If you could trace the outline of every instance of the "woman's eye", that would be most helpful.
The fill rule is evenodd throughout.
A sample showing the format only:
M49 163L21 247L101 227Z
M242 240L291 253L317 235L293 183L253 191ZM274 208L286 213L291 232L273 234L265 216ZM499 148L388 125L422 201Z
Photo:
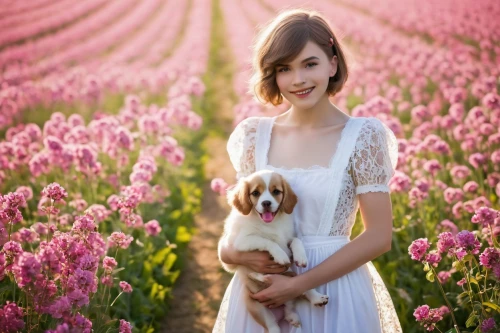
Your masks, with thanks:
M307 63L308 68L309 67L313 67L317 65L317 63L311 62L312 63Z
M278 72L284 72L288 70L288 68L284 67L280 68L279 67Z

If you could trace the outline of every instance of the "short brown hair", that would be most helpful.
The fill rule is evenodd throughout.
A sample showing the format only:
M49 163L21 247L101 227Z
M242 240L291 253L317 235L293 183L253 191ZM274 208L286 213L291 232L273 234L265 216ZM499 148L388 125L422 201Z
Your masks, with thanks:
M261 102L277 105L282 103L283 99L276 82L276 71L275 66L280 63L287 63L295 59L309 41L316 43L325 53L330 60L336 54L338 61L338 66L336 74L330 78L326 93L332 96L341 91L348 77L348 69L346 60L340 44L326 20L320 13L310 10L294 9L282 12L266 26L261 30L254 46L253 73L250 83L250 89ZM328 45L331 37L333 41L333 46Z

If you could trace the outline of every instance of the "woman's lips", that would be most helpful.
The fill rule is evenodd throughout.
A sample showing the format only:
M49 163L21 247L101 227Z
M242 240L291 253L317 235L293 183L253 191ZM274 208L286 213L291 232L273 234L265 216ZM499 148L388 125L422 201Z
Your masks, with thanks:
M310 95L312 91L313 91L315 87L310 88L299 92L292 92L293 94L299 98L305 98Z

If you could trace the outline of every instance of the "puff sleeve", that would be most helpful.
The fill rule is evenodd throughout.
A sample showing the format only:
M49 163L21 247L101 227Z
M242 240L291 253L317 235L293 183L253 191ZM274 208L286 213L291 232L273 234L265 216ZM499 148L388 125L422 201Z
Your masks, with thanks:
M376 118L368 118L361 129L357 139L352 158L353 179L355 184L356 195L371 192L385 192L389 193L389 182L395 172L398 159L398 142L393 132L383 122Z
M236 172L236 178L237 180L250 174L255 172L255 147L257 127L259 121L259 117L250 117L243 120L238 124L230 135L227 144L227 151L231 162Z

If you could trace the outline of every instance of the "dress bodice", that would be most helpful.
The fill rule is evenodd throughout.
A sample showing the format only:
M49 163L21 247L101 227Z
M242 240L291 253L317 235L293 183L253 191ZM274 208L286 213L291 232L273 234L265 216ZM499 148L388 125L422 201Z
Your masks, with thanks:
M327 167L315 166L308 168L288 168L276 167L268 164L268 154L271 135L275 117L250 117L239 123L229 138L227 148L231 161L237 172L238 180L256 171L264 169L274 170L285 177L298 197L298 202L293 213L294 220L298 234L305 236L319 235L326 236L350 236L359 206L357 195L368 192L389 192L389 181L394 173L397 161L397 141L392 131L377 118L351 117L346 124L337 142L333 143L337 148Z

